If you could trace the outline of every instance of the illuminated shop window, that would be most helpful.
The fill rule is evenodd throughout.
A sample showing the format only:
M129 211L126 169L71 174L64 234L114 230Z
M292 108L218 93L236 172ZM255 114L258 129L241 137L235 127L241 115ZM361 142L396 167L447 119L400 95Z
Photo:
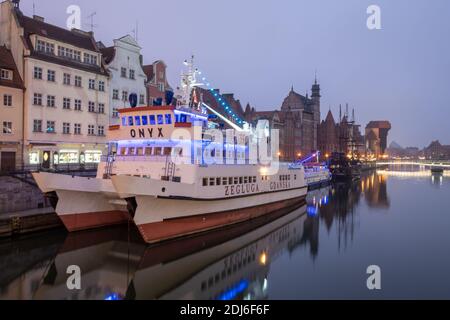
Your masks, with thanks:
M62 164L78 163L79 161L79 154L78 150L60 150L59 155L59 163Z
M32 164L39 164L39 152L30 152L29 155L29 163Z
M102 152L97 150L86 150L85 153L85 162L88 163L100 163Z

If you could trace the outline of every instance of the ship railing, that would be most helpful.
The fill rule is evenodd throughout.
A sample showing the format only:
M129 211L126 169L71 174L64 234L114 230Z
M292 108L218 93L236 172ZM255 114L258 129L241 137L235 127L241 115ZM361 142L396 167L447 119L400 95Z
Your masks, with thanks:
M127 161L136 162L141 162L139 161L148 162L166 162L167 158L173 162L178 163L191 163L191 157L174 156L168 155L150 156L146 155L138 156L128 156L130 155L123 156L117 155L115 156L114 157L114 161L117 162L129 162ZM106 156L102 156L101 161L104 162L108 162L108 157Z

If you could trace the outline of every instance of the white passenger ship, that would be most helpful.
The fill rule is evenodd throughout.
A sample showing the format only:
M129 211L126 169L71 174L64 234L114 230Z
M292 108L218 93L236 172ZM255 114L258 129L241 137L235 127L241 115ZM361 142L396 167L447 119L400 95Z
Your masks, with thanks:
M43 192L57 195L56 211L69 231L93 228L122 222L133 219L145 241L151 243L208 230L244 221L290 207L294 208L304 201L307 191L303 166L273 162L278 168L275 172L265 165L251 161L250 141L258 135L247 123L243 128L223 117L223 119L244 136L239 134L229 142L221 144L219 149L210 146L218 145L207 130L215 125L209 120L206 109L221 117L219 113L200 101L196 106L192 102L192 91L199 85L196 81L196 72L190 63L189 72L182 77L182 94L177 97L177 106L150 106L119 109L121 124L108 127L108 155L103 157L98 169L96 178L77 177L41 172L33 175ZM224 137L230 132L224 129L221 133ZM258 126L267 125L259 122ZM210 163L211 157L216 162Z

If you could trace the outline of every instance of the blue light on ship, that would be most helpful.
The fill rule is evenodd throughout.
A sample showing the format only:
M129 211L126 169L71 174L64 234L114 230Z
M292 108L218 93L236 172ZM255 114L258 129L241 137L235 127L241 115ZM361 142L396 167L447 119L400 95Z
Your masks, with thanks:
M317 216L318 212L318 209L314 206L308 206L307 209L307 214L309 217L313 217Z
M246 289L249 285L249 282L246 280L242 280L239 282L234 286L228 290L224 292L217 297L217 300L231 300L238 296L241 293L246 290Z
M105 300L121 300L121 299L117 293L110 293L112 294L108 294L104 299Z

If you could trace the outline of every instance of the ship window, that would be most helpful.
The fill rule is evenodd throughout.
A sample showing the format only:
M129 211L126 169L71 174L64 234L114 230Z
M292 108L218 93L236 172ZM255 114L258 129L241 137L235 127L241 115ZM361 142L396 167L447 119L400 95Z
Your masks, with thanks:
M142 156L143 154L143 147L139 147L136 149L136 153L138 156Z
M171 114L166 114L165 117L165 122L166 124L170 124L172 123L172 119Z
M133 118L134 117L130 116L128 118L128 124L129 126L133 126Z
M242 184L243 182L243 177L239 177L239 184Z
M126 154L127 149L125 147L121 147L123 148L120 148L120 155L125 156L123 155L127 155Z
M208 178L203 178L203 186L208 186Z
M158 156L162 154L162 148L160 147L155 147L154 150L154 155L157 155Z
M234 178L230 177L228 179L228 184L231 185L233 184L233 179Z
M227 185L228 183L228 178L227 177L223 177L222 180L222 185Z
M171 153L172 148L170 147L164 147L163 154L167 156L172 154Z
M216 185L220 186L221 184L221 178L219 177L217 178L216 179Z
M128 150L128 155L134 155L135 153L135 148L133 147L129 147Z
M239 178L238 177L234 177L234 184L238 184L239 182Z
M256 183L257 181L257 179L255 175L253 178L253 183Z
M245 184L248 183L248 177L244 177L244 182Z
M145 150L145 154L146 156L150 156L152 153L152 148L150 147L146 147Z
M294 176L294 180L296 180L297 179L297 175L295 174Z
M136 126L140 126L141 122L140 119L142 118L139 116L135 116L135 124Z
M149 115L149 123L150 125L154 125L156 124L155 120L155 116L153 115Z
M215 178L209 178L209 184L210 186L214 186L215 184Z
M179 119L179 115L177 114L175 114L175 121L176 123L180 122Z
M183 122L182 123L186 122L186 115L185 114L181 114L180 117L179 122Z
M163 115L159 114L157 116L157 121L158 125L162 125L163 123Z
M142 117L142 125L144 126L148 125L148 119L147 115L143 116Z
M125 120L127 120L126 117L122 117L122 126L126 126L127 125L127 121Z

